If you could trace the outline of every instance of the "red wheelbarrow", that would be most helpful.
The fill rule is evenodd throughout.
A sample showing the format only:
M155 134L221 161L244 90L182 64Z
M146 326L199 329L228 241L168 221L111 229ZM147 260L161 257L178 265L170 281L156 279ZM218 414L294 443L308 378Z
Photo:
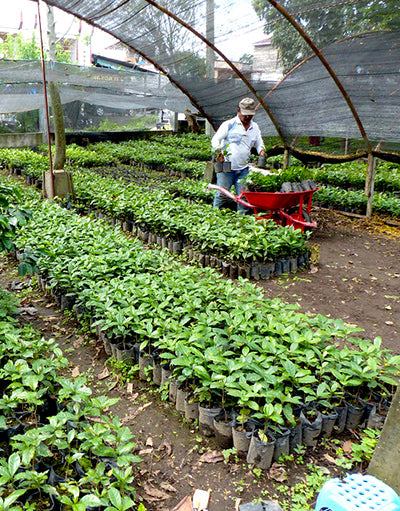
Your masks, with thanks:
M258 219L272 219L281 225L290 226L290 225L303 231L316 228L317 223L310 220L310 213L313 193L320 189L318 188L306 191L288 192L260 192L242 191L239 196L236 196L221 186L209 184L208 188L220 191L224 195L238 203L253 209L254 213Z

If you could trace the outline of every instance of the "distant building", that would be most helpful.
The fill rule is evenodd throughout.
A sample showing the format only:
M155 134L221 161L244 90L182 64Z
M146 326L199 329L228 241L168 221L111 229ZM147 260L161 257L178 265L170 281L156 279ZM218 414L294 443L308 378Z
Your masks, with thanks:
M119 41L117 41L112 44L108 46L102 51L101 55L110 59L114 59L128 63L133 65L133 67L143 71L155 72L158 73L159 71L150 62L145 59L140 55L132 52L132 49L127 46Z
M270 35L258 42L254 43L254 50L252 72L252 78L257 80L278 81L283 77L283 69L280 63L279 54L279 50L278 50L272 46L272 36Z
M223 60L216 60L214 64L214 78L218 80L219 79L224 80L222 79L237 78L236 74L228 64ZM250 79L252 72L252 66L248 64L244 64L240 62L232 62L239 71L241 71L246 78Z
M279 81L283 76L283 69L280 63L279 56L279 51L272 46L271 40L271 36L268 37L258 42L254 43L253 48L253 60L252 64L246 64L239 62L232 62L243 74L246 78L259 81ZM216 60L214 64L214 79L223 79L236 78L236 74L228 64L222 60Z

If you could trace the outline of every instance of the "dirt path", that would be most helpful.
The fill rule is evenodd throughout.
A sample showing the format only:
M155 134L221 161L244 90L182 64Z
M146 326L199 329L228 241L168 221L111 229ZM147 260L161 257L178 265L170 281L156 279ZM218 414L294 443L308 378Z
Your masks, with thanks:
M313 234L312 242L320 245L320 261L313 272L299 273L289 277L279 278L261 283L267 297L279 297L286 301L299 304L304 312L318 313L335 318L339 318L365 329L359 336L372 339L379 335L383 340L383 346L400 354L400 228L391 228L377 221L367 230L368 223L361 219L351 219L328 210L319 210L313 217L318 219L319 229Z

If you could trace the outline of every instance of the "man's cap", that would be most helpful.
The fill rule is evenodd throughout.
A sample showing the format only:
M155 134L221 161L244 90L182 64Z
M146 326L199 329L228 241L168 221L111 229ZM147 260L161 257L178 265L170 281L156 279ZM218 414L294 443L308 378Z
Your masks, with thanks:
M243 115L255 115L256 113L256 102L251 98L246 97L242 99L239 103L239 107L240 111Z

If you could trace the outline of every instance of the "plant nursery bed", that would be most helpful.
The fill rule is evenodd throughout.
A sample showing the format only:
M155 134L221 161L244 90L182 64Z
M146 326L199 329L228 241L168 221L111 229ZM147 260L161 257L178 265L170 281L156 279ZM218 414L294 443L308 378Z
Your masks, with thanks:
M211 490L210 511L227 511L258 498L278 500L284 509L299 510L313 509L316 494L324 479L344 472L343 464L354 462L351 471L363 470L366 466L354 461L351 444L360 442L360 431L347 431L331 440L320 442L316 448L303 449L283 464L275 462L269 470L260 470L249 465L233 451L218 447L215 437L203 437L195 425L187 422L151 384L136 377L127 379L119 366L108 359L99 341L79 328L70 313L61 313L51 297L40 292L35 279L23 279L17 275L14 263L4 257L0 262L0 286L15 291L21 301L20 321L31 325L46 337L55 337L69 361L71 377L89 373L93 375L93 391L120 399L111 411L133 430L137 442L136 453L144 460L139 466L137 477L137 495L148 510L171 510L187 495L192 495L195 489ZM398 263L400 252L400 239L398 232L389 230L376 221L367 228L365 221L348 219L327 210L315 210L320 228L315 232L312 242L320 246L320 260L309 272L267 281L262 284L267 297L279 296L287 301L298 302L304 311L329 315L357 324L365 329L365 338L381 335L384 347L400 352L398 343L400 302L398 288L400 275Z

